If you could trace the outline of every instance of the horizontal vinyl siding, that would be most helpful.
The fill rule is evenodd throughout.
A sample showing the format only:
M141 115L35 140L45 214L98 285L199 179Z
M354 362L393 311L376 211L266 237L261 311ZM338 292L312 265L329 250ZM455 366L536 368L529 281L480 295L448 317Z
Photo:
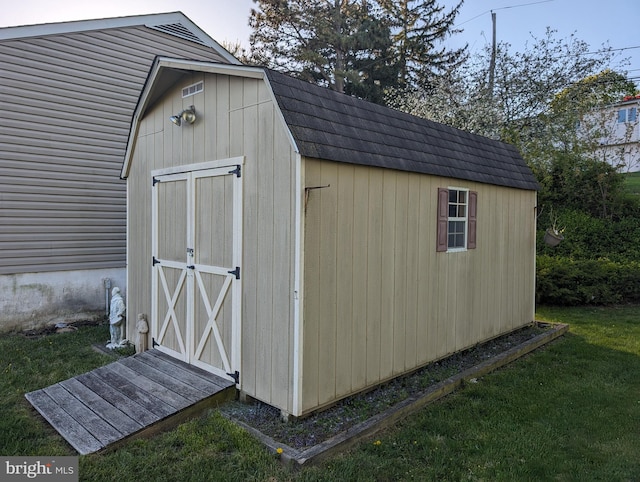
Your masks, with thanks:
M225 62L213 49L144 27L129 27L0 41L0 116L10 121L0 124L0 274L120 267L125 266L126 204L125 182L119 179L132 114L149 69L156 55L162 55Z

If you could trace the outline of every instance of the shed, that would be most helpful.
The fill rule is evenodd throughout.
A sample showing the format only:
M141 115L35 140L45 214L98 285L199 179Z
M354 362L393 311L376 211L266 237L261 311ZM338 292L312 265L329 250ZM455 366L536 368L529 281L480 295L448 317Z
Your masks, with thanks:
M129 312L149 314L153 346L166 353L235 381L242 393L276 407L288 415L301 416L451 354L531 323L534 319L536 179L514 147L347 96L263 68L158 58L151 70L134 115L121 177L127 178L128 202L127 236Z
M240 64L236 59L180 12L0 28L0 117L4 120L0 125L0 330L31 328L44 323L105 313L105 282L109 281L125 290L126 186L119 178L132 115L147 75L156 55L168 55L194 59Z

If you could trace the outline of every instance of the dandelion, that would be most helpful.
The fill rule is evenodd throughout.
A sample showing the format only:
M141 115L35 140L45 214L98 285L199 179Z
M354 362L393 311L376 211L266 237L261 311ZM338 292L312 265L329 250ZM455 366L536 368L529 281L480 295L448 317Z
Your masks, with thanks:
M283 449L279 447L276 449L276 453L279 455L281 455L283 453Z
M376 446L377 446L381 445L381 441L380 440L376 440L373 444Z

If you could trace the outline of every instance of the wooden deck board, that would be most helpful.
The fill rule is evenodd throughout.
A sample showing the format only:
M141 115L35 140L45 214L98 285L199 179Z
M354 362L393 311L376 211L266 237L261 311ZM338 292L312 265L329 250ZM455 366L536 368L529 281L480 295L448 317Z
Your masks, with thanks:
M108 383L97 376L92 372L76 377L80 382L96 392L99 396L122 412L127 414L137 422L144 426L151 424L159 420L159 416L151 412L124 394L114 389Z
M207 392L215 392L228 385L230 382L214 375L208 373L197 367L189 365L179 360L170 357L170 356L156 350L144 353L151 353L144 358L143 362L150 363L155 366L176 378L192 386L197 389Z
M122 434L132 433L144 427L144 425L136 421L124 412L120 410L83 384L77 378L73 378L59 383L64 387L83 403L91 408Z
M152 413L157 414L159 418L163 418L171 414L175 409L153 395L141 389L119 373L112 371L108 365L94 370L93 373L117 390Z
M127 379L131 384L135 386L140 390L145 392L168 406L170 411L176 410L180 410L188 406L193 402L175 392L168 387L149 379L142 375L135 372L121 363L113 364L106 367L115 374Z
M122 359L100 368L25 395L27 399L42 416L81 454L92 453L139 434L154 433L161 427L165 429L172 426L172 420L183 421L188 415L204 409L208 404L207 400L215 401L226 392L231 393L235 384L154 350L145 353Z
M122 438L123 434L118 431L104 420L101 416L88 407L80 400L58 383L44 389L45 393L50 396L58 408L66 412L102 444L106 445Z
M141 375L145 376L150 380L163 384L167 388L193 402L197 401L208 395L209 392L205 392L197 389L177 379L168 376L164 373L153 366L145 364L134 357L122 359L121 363L125 366Z
M56 403L46 394L44 390L40 390L26 394L28 400L36 409L70 444L75 449L82 454L94 452L103 448L103 445L83 427L64 411L59 409Z

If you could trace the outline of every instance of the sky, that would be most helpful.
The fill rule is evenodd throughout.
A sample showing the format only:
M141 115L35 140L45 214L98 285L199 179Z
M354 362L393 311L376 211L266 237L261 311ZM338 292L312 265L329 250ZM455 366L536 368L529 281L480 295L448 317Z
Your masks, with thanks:
M619 50L619 59L629 57L631 64L625 67L636 84L640 86L640 38L636 34L640 18L636 0L518 0L465 0L456 24L463 32L448 40L452 48L467 44L472 52L481 50L491 42L492 32L491 10L496 13L497 41L511 43L513 51L523 51L527 42L532 43L533 37L542 38L548 26L557 31L554 37L564 39L575 33L577 38L588 43L592 51L597 51L603 44ZM248 25L249 13L255 4L252 0L112 0L101 2L90 0L0 0L0 27L80 20L181 11L219 43L240 43L247 46L251 31ZM440 4L450 7L456 4L456 0L439 0Z

